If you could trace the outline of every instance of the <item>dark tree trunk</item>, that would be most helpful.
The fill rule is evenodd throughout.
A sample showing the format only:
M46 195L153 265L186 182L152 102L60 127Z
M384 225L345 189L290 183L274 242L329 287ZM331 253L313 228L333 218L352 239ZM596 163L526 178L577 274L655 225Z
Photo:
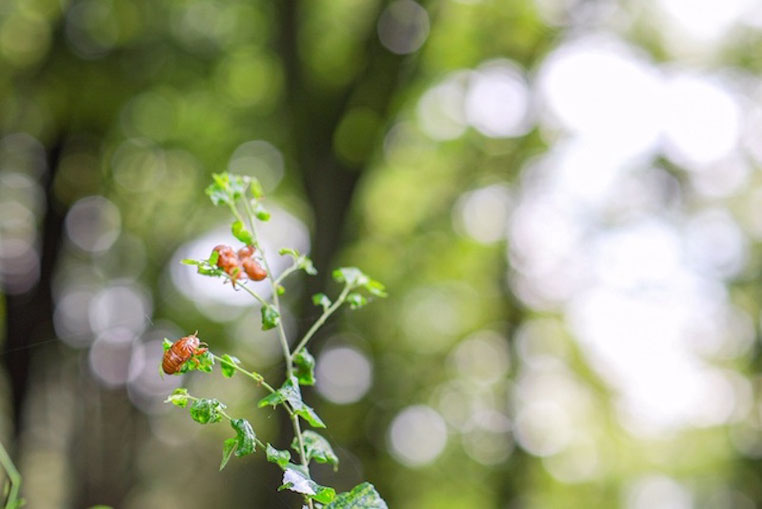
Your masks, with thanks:
M12 402L14 437L18 438L21 430L21 421L30 373L30 361L35 352L35 345L46 343L55 336L53 321L52 278L62 237L64 212L56 201L53 192L53 183L63 146L63 140L60 136L47 150L47 161L48 171L42 178L46 180L41 183L45 193L45 212L42 222L40 258L40 279L29 291L22 294L6 296L7 315L6 324L6 340L1 358L9 378Z

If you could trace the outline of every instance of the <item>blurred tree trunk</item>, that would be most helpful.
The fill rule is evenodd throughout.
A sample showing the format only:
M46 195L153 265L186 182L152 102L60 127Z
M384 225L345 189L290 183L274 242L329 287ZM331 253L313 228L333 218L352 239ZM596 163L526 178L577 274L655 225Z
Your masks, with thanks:
M350 108L363 107L372 110L381 119L380 128L374 134L373 146L378 146L377 139L381 137L402 77L405 59L388 51L380 45L375 28L375 23L371 23L363 44L365 48L365 66L353 81L340 91L321 92L310 87L305 78L298 46L301 2L295 0L277 3L280 28L279 49L286 70L287 124L297 163L297 171L313 212L314 226L311 241L311 257L319 272L317 277L306 278L305 292L296 312L302 318L297 336L301 338L313 321L307 317L316 317L310 295L324 290L329 282L332 265L339 250L346 241L346 225L357 184L367 167L367 161L355 164L348 163L337 156L333 143L335 131ZM293 433L290 421L281 414L280 434L282 442ZM273 491L263 506L274 507L283 502L282 495ZM312 342L320 344L322 338L319 332ZM266 481L270 485L280 481L279 473L275 471L279 478ZM383 8L386 2L378 2L377 15Z
M311 295L325 289L336 254L345 241L347 219L358 182L367 168L368 160L352 164L337 156L333 142L336 130L346 113L353 108L361 107L374 112L380 120L379 130L372 133L372 146L378 146L393 111L392 105L401 85L409 79L414 66L406 67L408 57L393 54L381 45L376 34L375 23L371 23L363 44L365 50L364 67L350 84L338 92L322 93L309 87L302 71L298 49L300 1L279 2L280 30L280 49L286 71L286 90L289 100L287 125L293 141L297 159L299 176L313 212L314 222L311 243L311 257L319 271L318 276L306 279L306 288L301 307L302 312L312 310ZM386 3L379 2L375 19ZM300 324L304 333L309 326L308 322Z
M47 171L43 176L44 181L40 183L45 193L45 213L42 221L40 255L40 279L28 292L17 295L6 295L7 312L4 350L0 357L9 378L12 401L14 438L18 439L21 431L24 403L27 394L31 359L35 352L34 346L55 338L53 319L52 277L57 260L63 229L64 213L55 201L53 194L53 184L63 147L63 137L59 137L46 149Z

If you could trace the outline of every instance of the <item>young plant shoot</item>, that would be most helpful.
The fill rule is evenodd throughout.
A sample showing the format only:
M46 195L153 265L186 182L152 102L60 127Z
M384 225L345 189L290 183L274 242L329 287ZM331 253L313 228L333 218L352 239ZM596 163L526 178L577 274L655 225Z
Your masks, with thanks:
M374 297L386 297L384 286L353 267L338 268L333 273L333 279L344 287L332 301L324 292L312 296L313 303L322 309L322 314L291 350L282 322L279 297L284 291L282 281L299 270L313 276L317 271L308 257L291 248L282 248L278 254L292 258L292 264L277 276L271 270L257 236L257 221L267 221L271 217L262 204L263 195L261 184L254 178L223 173L213 175L214 181L205 191L215 205L228 207L234 218L231 228L233 235L241 244L237 250L230 246L220 245L212 248L209 258L204 260L182 260L186 264L196 266L200 275L230 281L232 289L246 291L260 309L263 330L276 329L285 361L285 382L277 388L267 383L260 374L242 367L237 358L227 354L217 355L194 333L173 342L165 339L162 371L167 374L181 374L193 370L211 373L216 362L223 376L229 378L238 373L246 377L267 393L258 403L258 407L282 408L289 416L294 434L291 446L296 455L287 450L279 450L259 438L248 420L227 415L225 404L216 399L194 397L184 388L177 388L165 401L189 410L191 418L200 424L211 424L227 420L234 434L223 442L220 470L224 468L233 456L240 457L252 454L259 448L266 455L266 459L283 470L283 481L278 490L289 490L303 495L305 506L310 509L386 509L387 505L370 482L361 483L348 492L337 494L333 488L317 484L310 476L310 462L329 463L338 468L338 458L325 438L317 432L302 427L325 428L326 424L302 398L300 386L314 384L315 360L307 349L309 342L327 319L345 303L352 309L363 307ZM271 286L271 298L262 298L254 282Z

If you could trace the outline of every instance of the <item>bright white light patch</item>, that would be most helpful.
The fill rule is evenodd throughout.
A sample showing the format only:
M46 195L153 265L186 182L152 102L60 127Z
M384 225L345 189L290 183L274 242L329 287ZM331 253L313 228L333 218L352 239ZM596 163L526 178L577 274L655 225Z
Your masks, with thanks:
M592 247L596 275L601 282L610 287L626 290L636 290L645 286L661 284L673 277L678 271L682 262L679 238L676 231L663 222L653 221L643 221L612 231L607 235L602 235Z
M706 210L690 221L686 230L686 240L688 257L700 272L710 272L721 277L731 277L735 275L744 267L747 257L747 245L745 237L739 226L726 210Z
M510 190L506 185L496 184L464 193L458 200L454 208L454 213L453 217L456 229L484 244L489 244L505 239L506 229L511 206Z
M417 109L418 122L422 130L431 138L437 140L448 140L457 138L465 132L466 124L464 108L465 84L468 77L468 72L461 72L453 75L426 91L419 101Z
M483 410L472 416L462 436L462 443L465 451L474 460L485 465L496 465L505 461L513 450L513 444L509 432L511 428L511 424L508 418L497 411Z
M558 453L567 446L571 438L571 423L563 408L554 403L538 403L524 406L517 416L515 424L516 428L515 433L518 443L528 452L536 456L548 456Z
M91 252L101 252L106 250L115 242L121 231L121 216L117 207L109 200L101 196L90 196L79 200L71 208L67 214L65 220L66 232L73 243L83 250Z
M495 137L512 137L524 135L531 127L529 116L530 93L525 80L517 65L509 61L499 60L485 64L471 74L468 92L466 97L465 106L466 115L469 123L486 136Z
M734 387L726 383L717 383L716 371L691 352L693 336L690 328L712 307L707 288L684 272L671 279L627 291L597 288L578 298L570 308L571 325L592 365L620 395L618 403L624 425L631 431L640 435L650 435L687 426L711 426L725 423L732 417Z
M317 389L322 396L331 401L338 404L347 404L355 402L362 398L370 388L372 381L372 366L367 357L355 349L348 347L337 347L323 352L318 359L316 369L316 379Z
M89 360L91 369L101 383L109 387L117 387L126 383L130 376L130 364L132 356L132 348L135 337L131 331L126 329L114 329L106 332L98 337L89 351Z
M398 461L410 467L422 467L434 461L443 451L447 441L447 430L445 422L436 411L426 405L417 405L408 407L398 414L392 422L388 432L388 439L391 452Z
M506 375L510 366L510 360L507 339L494 331L479 331L460 342L451 357L451 361L460 376L471 381L482 384L488 384L496 382Z
M670 478L661 476L655 476L642 479L629 488L625 501L627 509L689 509L693 507L691 493L682 485Z
M667 29L676 28L683 34L698 40L708 42L720 38L749 11L754 4L754 0L724 0L720 2L713 0L656 0L656 3L663 12L667 14L671 25Z
M664 102L665 116L666 155L677 164L693 169L715 162L731 154L738 144L741 132L741 112L736 99L725 87L709 78L697 75L680 75L667 82Z
M93 296L93 292L83 289L68 291L56 304L53 320L56 333L60 339L69 345L76 348L88 346L93 340L89 317L89 308Z
M543 459L543 464L550 474L561 482L570 483L579 483L589 481L599 476L601 472L602 463L596 442L591 437L578 437L565 449L556 455Z
M651 64L639 56L622 42L600 37L591 37L561 46L544 61L539 76L539 89L544 102L552 116L564 127L578 135L595 140L603 150L629 155L646 153L655 147L659 137L661 85L660 77Z
M96 333L100 334L110 329L121 328L129 330L137 335L144 331L152 314L152 305L150 297L144 289L131 284L115 284L98 292L89 303L89 320L91 329Z

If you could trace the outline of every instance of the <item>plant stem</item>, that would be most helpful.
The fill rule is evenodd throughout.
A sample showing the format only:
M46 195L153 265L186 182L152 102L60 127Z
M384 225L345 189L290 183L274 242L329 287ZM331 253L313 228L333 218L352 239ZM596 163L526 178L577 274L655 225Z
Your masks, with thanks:
M285 269L275 281L274 283L276 286L280 284L287 276L296 271L300 269L299 268L296 263L286 269Z
M275 394L276 390L266 382L265 382L263 377L258 373L249 371L245 369L234 363L229 362L218 356L212 353L212 357L219 362L231 366L236 370L253 379L257 384L261 385L266 388L270 392Z
M335 312L343 303L351 290L349 283L344 288L339 296L333 304L328 308L324 312L307 332L294 350L293 355L295 356L304 348L315 333L325 322L329 316Z
M223 361L226 365L230 365L236 370L253 379L259 385L261 385L267 389L271 393L278 392L272 386L265 382L263 377L258 373L254 372L250 372L241 367L234 363L231 363L212 353L212 357L216 359L218 362L223 363ZM293 415L293 410L286 401L283 404L285 408L290 415Z
M265 252L258 240L254 219L255 215L248 200L249 199L243 199L244 207L247 213L252 234L255 242L259 248L265 270L271 283L273 305L281 318L278 322L278 327L279 337L283 351L286 368L286 378L290 380L293 375L293 359L283 325L282 320L282 314L278 294L278 286L280 278L276 280L269 266ZM294 431L299 447L300 460L302 465L308 468L308 462L305 451L303 438L300 427L299 418L293 411L289 411L290 417ZM309 509L315 509L311 498L305 496Z
M246 285L240 282L235 283L241 288L251 295L259 302L265 307L270 304L262 297L252 290ZM225 277L232 282L233 278L229 275L223 271L224 278Z
M5 509L14 509L18 507L18 496L21 482L21 478L20 474L14 465L9 455L1 442L0 444L0 462L7 474L11 485L10 491L6 502Z
M249 221L251 232L255 242L259 248L261 257L264 265L265 270L271 283L273 304L278 313L282 317L275 279L267 261L266 254L258 239L254 219L255 216L250 204L246 198L243 202ZM291 377L293 373L292 359L281 318L278 322L278 329L279 337L283 351L287 370L287 378ZM237 214L236 209L237 218L241 216Z

